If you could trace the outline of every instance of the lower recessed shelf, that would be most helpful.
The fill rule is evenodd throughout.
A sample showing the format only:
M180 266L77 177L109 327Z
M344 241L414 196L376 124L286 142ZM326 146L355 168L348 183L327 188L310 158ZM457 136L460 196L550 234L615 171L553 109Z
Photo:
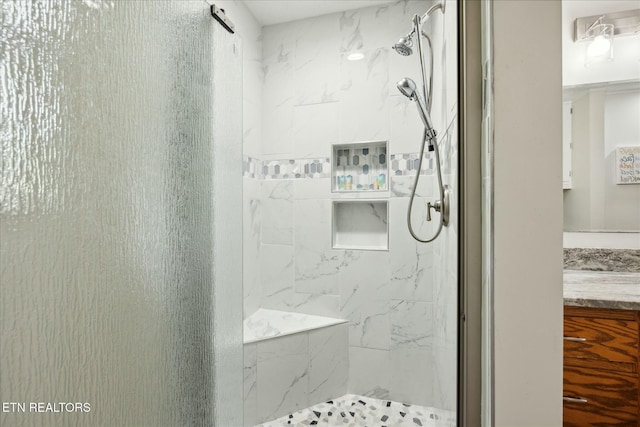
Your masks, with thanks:
M384 251L388 250L388 202L384 200L334 200L333 205L333 249L342 249L371 250Z

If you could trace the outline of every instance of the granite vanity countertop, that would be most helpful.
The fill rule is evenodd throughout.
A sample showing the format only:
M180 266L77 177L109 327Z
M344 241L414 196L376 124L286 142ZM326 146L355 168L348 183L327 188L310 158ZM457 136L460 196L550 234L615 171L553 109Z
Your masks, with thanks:
M565 305L574 306L635 310L640 310L640 273L603 271L564 270L564 287L563 292Z

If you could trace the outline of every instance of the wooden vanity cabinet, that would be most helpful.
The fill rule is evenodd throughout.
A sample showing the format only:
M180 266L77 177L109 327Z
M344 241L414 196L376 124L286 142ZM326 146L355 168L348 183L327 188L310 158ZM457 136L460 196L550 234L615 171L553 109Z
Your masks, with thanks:
M580 427L595 426L640 426L640 363L640 311L584 307L564 306L563 425Z

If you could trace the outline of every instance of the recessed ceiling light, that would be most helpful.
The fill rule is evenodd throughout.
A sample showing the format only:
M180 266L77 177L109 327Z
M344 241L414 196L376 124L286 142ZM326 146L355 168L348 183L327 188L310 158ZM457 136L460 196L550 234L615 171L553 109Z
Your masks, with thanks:
M348 60L353 61L357 61L362 59L366 56L361 52L356 52L349 54L347 57Z

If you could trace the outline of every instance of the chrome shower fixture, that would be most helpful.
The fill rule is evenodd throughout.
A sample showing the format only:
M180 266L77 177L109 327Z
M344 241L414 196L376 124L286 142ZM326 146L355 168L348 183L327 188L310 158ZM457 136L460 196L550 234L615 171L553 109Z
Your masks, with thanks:
M412 38L413 36L413 32L405 37L400 38L398 42L392 48L401 55L404 56L410 56L413 52L413 42Z
M433 5L428 9L426 13L421 16L421 25L437 10L441 10L441 11L444 15L445 9L445 3L446 2L442 1Z
M430 115L432 102L433 64L433 51L430 38L421 28L435 10L441 10L444 15L445 3L441 1L433 5L422 15L415 15L412 20L413 27L411 32L396 43L392 48L402 56L410 56L413 52L414 37L416 37L416 42L420 64L422 83L421 87L422 95L418 92L418 87L412 79L406 77L398 81L397 88L403 95L415 102L424 127L418 166L418 171L415 176L407 213L407 224L410 233L415 240L422 243L429 243L436 239L441 232L443 227L449 225L450 195L450 190L448 186L443 184L437 135L432 123ZM411 214L416 193L416 189L420 178L425 149L428 142L429 151L434 151L440 199L433 203L429 202L426 207L426 221L432 221L431 208L440 214L439 223L434 235L430 238L426 239L419 238L413 229ZM423 38L428 42L430 59L429 63L430 71L429 78L427 78L422 40Z
M424 104L417 91L417 87L414 81L409 78L404 78L397 82L397 87L401 93L416 103L419 113L424 125L430 145L432 145L437 133L433 127L431 119L426 107Z
M400 38L396 44L392 48L402 56L408 56L413 54L413 37L416 33L416 28L420 28L436 10L440 9L444 14L444 2L439 2L428 9L426 13L421 16L416 16L416 20L414 26L411 32L404 37Z
M405 96L412 100L413 100L416 95L416 91L417 87L415 83L412 79L408 78L404 78L397 82L397 87L400 92Z

